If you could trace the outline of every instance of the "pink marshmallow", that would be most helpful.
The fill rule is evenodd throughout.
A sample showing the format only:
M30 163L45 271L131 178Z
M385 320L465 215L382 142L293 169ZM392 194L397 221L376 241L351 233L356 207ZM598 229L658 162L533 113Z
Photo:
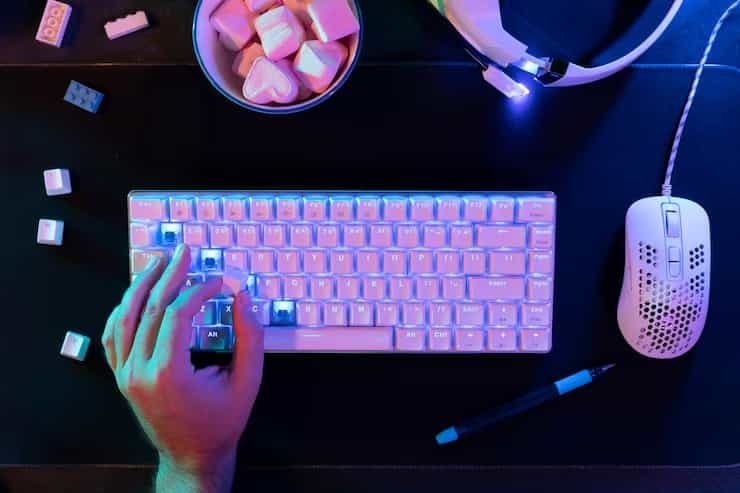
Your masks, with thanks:
M288 65L272 61L265 57L258 57L254 62L246 78L243 88L243 94L246 99L257 104L267 104L272 102L285 104L294 102L298 95L300 83Z
M265 56L264 50L263 50L261 45L257 42L251 43L237 54L232 67L234 72L242 78L246 78L254 61L261 56Z
M309 14L308 16L307 7L310 0L283 0L283 4L287 7L307 26L311 24L311 20Z
M312 22L312 27L320 41L327 42L337 40L353 33L358 32L360 28L359 21L350 7L347 0L312 0L308 5L307 10Z
M278 60L287 57L295 52L299 49L301 44L305 39L305 31L302 25L295 15L286 6L280 6L261 15L255 19L255 27L261 40L262 46L268 58L272 60Z
M256 33L252 25L255 16L247 8L242 0L225 0L214 12L210 19L211 26L219 33L219 38L224 46L231 51L237 51L243 48Z
M307 99L314 94L312 90L307 87L301 82L300 78L296 77L296 79L298 82L298 93L295 101L301 101ZM286 58L278 61L275 63L285 70L290 71L294 76L298 76L293 69L293 62L289 59Z
M252 12L259 13L264 11L278 3L278 0L245 0L246 5Z
M318 40L304 42L294 60L293 68L300 81L308 88L315 92L320 93L326 90L331 84L342 65L347 60L348 50L342 43L335 41L324 43Z

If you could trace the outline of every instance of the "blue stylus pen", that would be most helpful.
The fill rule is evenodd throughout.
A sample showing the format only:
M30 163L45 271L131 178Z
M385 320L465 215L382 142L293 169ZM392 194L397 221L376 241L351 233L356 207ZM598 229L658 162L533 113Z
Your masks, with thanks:
M436 441L440 445L456 441L464 435L472 433L491 426L507 418L521 413L590 383L615 365L610 364L590 369L580 371L572 375L557 381L550 385L536 389L512 401L492 409L476 417L467 420L460 424L447 428L436 435Z

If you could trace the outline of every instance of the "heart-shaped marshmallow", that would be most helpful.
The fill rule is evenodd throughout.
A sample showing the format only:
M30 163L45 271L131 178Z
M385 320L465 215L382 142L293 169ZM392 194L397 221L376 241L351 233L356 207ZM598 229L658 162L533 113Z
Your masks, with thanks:
M299 86L299 81L290 69L289 65L274 62L266 57L258 57L254 62L246 78L243 88L243 95L247 100L257 104L267 104L271 102L286 104L294 102L298 98Z

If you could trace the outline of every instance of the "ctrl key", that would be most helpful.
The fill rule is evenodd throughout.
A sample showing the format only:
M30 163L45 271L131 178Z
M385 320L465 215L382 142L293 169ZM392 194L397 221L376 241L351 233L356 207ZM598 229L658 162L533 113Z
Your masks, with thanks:
M229 352L233 349L232 326L200 326L196 328L197 336L197 351L212 351Z
M90 339L86 336L70 331L68 331L65 336L60 352L62 356L79 361L84 361L88 349L90 344Z

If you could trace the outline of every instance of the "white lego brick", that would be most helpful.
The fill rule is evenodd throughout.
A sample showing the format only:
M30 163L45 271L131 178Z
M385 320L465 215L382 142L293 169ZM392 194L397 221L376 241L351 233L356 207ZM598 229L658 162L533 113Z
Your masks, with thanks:
M37 41L57 47L61 47L64 36L72 10L71 6L55 0L48 0L35 38Z
M105 23L104 28L107 36L111 41L118 38L149 27L148 20L144 11L137 11L136 13Z
M53 196L70 194L72 190L71 187L70 174L68 169L52 169L43 171L46 194L49 196Z
M37 243L46 245L61 246L62 244L63 236L64 222L62 221L47 219L40 219L39 222L37 236Z
M84 361L90 344L90 339L86 336L70 331L68 331L65 336L60 352L61 355L79 361Z

